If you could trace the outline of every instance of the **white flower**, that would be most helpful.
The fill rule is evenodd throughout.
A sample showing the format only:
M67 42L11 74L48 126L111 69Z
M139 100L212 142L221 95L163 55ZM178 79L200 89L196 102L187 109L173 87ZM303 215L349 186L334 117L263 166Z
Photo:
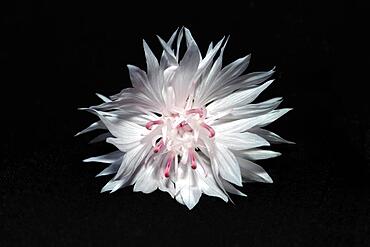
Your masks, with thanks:
M251 161L275 157L281 153L260 149L273 143L288 142L277 135L262 128L285 114L291 109L276 109L283 99L277 98L258 103L252 103L262 91L271 84L273 80L266 81L275 71L257 72L242 75L249 63L250 55L241 58L222 68L223 51L227 42L223 39L214 46L210 43L206 56L202 57L197 45L188 29L184 28L175 32L167 43L159 38L164 50L159 62L144 40L144 48L147 65L146 72L133 65L127 65L133 88L127 88L109 98L97 94L105 103L85 109L101 118L79 134L98 129L108 129L108 133L99 136L92 141L106 140L117 147L118 151L101 156L89 158L84 162L100 162L111 164L96 176L115 174L113 178L103 187L102 191L114 191L125 186L134 185L133 190L149 193L157 189L167 192L179 202L191 209L198 203L202 193L220 198L227 202L230 198L228 193L246 196L233 186L242 186L242 182L254 181L272 183L271 179L264 169ZM184 35L187 49L181 60L179 57L179 49ZM176 50L171 49L177 35Z

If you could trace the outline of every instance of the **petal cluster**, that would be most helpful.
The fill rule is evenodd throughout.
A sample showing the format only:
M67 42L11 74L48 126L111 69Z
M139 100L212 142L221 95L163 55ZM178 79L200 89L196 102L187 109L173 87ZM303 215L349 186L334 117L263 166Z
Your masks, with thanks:
M126 186L134 185L133 190L149 193L157 189L167 192L180 203L191 209L198 203L202 193L220 198L227 202L230 198L229 193L246 196L234 186L242 186L243 182L256 182L272 183L272 179L263 168L253 162L278 156L280 153L263 149L271 143L291 143L263 128L288 112L290 108L277 109L283 98L279 97L256 103L252 102L274 81L268 79L273 75L274 70L244 74L250 60L250 54L223 67L223 53L228 40L224 38L215 44L211 43L204 57L188 29L183 28L174 33L167 42L158 37L163 50L158 60L144 40L143 44L147 66L146 71L132 65L127 65L133 88L125 89L109 98L98 94L104 103L84 109L96 115L100 119L79 133L84 133L97 129L103 129L108 131L96 137L93 142L105 140L119 149L112 153L86 159L85 162L99 162L109 164L98 176L113 175L112 179L103 187L102 192L107 191L113 192ZM187 50L180 59L180 45L185 41Z

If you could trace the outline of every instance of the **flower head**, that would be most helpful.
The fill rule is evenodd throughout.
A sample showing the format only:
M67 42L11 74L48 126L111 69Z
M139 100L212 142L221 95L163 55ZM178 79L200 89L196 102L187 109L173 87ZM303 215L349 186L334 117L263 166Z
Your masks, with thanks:
M246 196L233 185L242 186L242 182L254 181L272 183L271 179L264 169L251 161L275 157L281 154L260 148L271 143L288 142L277 135L262 128L283 115L291 109L276 109L283 99L277 98L257 103L252 103L262 91L274 81L269 79L275 71L257 72L242 75L249 63L250 55L243 57L224 67L222 65L222 59L227 40L223 39L214 46L210 44L206 54L203 58L188 28L184 28L177 32L166 42L159 38L163 51L159 62L144 40L144 49L147 65L146 72L133 65L127 65L133 88L127 88L109 98L97 95L105 102L85 109L101 118L78 134L97 129L107 129L108 133L98 136L94 141L104 140L116 146L118 151L101 156L89 158L84 162L100 162L110 164L97 176L116 174L103 188L101 192L108 191L113 192L120 188L134 184L134 190L149 193L157 189L167 192L179 202L191 209L197 204L202 194L219 197L225 201L230 200L229 193ZM185 53L180 60L179 50L184 35L187 48ZM176 39L175 51L173 48Z

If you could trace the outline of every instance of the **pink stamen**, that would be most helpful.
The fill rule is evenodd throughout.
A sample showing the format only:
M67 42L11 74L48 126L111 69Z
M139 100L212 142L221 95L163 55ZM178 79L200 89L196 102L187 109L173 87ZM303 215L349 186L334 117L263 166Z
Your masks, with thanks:
M196 109L191 109L186 111L186 114L199 114L200 117L203 117L204 113L203 109L199 108L194 108Z
M158 153L162 148L164 144L163 140L162 140L158 142L154 148L154 153Z
M209 133L209 138L211 138L215 136L215 132L213 128L205 123L203 123L205 122L201 123L201 126L206 129Z
M186 121L182 121L177 127L177 128L181 128L185 131L192 132L190 131L194 131L193 130Z
M149 130L151 130L153 125L156 125L163 124L163 121L161 120L154 120L156 121L151 121L146 124L146 128Z
M182 128L187 125L186 121L182 121L178 126L180 128Z
M167 179L169 176L170 169L172 164L173 157L171 156L167 159L166 164L165 172L164 174Z
M191 167L192 169L196 169L197 167L196 161L195 158L195 154L193 150L191 148L189 151L189 155L191 162Z

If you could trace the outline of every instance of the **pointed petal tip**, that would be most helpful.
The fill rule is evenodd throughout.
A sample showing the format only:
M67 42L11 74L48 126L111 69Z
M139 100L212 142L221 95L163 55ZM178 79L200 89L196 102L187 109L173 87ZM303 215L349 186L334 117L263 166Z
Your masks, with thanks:
M181 26L180 30L178 32L178 36L182 33L184 32L184 28L186 27L182 26Z
M273 183L273 181L271 177L266 173L266 176L264 176L265 182L266 183Z
M77 108L77 110L89 110L91 108L87 107L79 107L81 108Z
M111 189L108 189L104 187L103 187L100 192L101 193L107 192Z
M290 144L297 144L297 143L293 141L285 140L285 142L283 143Z
M156 35L156 36L160 42L161 43L167 43L158 35Z
M148 48L149 48L149 47L146 41L144 40L146 39L143 39L143 43L144 51Z
M192 210L195 206L197 204L190 204L192 205L186 204L184 205L189 209L187 210Z

